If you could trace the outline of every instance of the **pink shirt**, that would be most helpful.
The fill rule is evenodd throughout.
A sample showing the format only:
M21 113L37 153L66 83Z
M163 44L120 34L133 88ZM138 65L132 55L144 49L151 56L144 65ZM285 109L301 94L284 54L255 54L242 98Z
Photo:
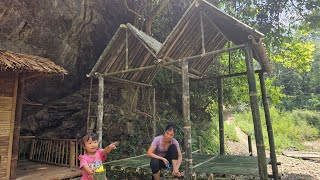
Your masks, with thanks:
M93 177L91 178L88 177L88 173L84 170L83 166L87 165L91 168L93 169L93 168L97 169L104 164L102 164L106 159L106 155L103 154L103 149L99 149L95 152L97 153L93 156L87 155L88 154L81 155L80 154L78 158L80 161L80 168L82 173L82 177L81 180L93 180Z
M162 143L163 135L159 135L161 136L158 136L154 138L152 144L151 142L151 146L152 146L156 147L155 152L155 154L160 156L163 157L166 155L166 151L164 147L163 148L161 141ZM179 144L177 140L173 138L171 142L171 144L174 144L177 148L178 150L179 148Z

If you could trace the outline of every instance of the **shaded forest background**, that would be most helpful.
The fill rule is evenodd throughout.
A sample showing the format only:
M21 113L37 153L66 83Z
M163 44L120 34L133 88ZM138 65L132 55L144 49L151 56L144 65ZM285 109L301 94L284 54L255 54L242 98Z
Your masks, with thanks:
M26 92L25 100L42 104L42 106L24 106L21 134L46 137L69 138L74 138L85 133L89 87L89 80L86 76L93 66L121 23L131 23L162 43L174 27L192 0L91 0L72 1L58 0L49 1L21 0L1 0L0 5L0 48L22 53L37 55L48 58L69 71L68 75L64 77L55 77L32 81L25 84ZM265 34L265 42L273 68L272 73L268 74L266 82L270 103L274 110L274 118L278 121L285 113L289 113L293 110L302 112L297 117L301 119L302 115L306 121L300 122L288 116L279 122L284 122L290 119L298 126L302 123L320 129L320 81L319 77L320 59L320 29L320 1L314 0L234 0L230 1L222 0L207 0L222 10L235 17ZM151 135L151 105L150 100L152 96L148 89L132 87L124 87L107 81L105 96L104 139L106 144L115 140L122 140L121 148L113 154L115 158L143 153L152 139ZM204 137L209 152L215 152L218 148L216 143L217 131L216 120L217 108L216 85L214 81L191 82L191 120L193 124L193 137L200 136ZM172 121L181 126L176 137L182 142L183 133L182 124L181 93L180 76L164 70L159 73L153 83L156 88L157 106L157 129L160 134L166 123ZM250 120L247 114L249 100L248 96L247 79L242 77L228 79L224 81L224 99L227 110L235 114L241 119ZM245 67L242 54L237 52L220 56L219 74L243 72ZM320 137L319 133L315 131L312 135L298 140L306 140ZM210 67L206 75L210 76L217 72L217 67ZM289 142L284 148L292 146ZM229 58L234 60L229 63Z

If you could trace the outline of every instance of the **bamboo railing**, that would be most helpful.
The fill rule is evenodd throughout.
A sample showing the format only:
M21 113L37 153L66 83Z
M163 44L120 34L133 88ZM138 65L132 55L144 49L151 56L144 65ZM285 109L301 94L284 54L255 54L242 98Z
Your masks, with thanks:
M83 149L81 145L77 141L76 139L51 139L37 138L33 136L23 136L20 137L19 160L27 159L33 161L56 165L61 166L72 167L79 166L78 155L83 153Z

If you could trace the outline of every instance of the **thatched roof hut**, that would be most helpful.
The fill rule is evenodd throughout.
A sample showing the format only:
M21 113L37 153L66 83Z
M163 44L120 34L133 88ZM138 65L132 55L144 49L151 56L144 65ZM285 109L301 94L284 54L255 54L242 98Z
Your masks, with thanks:
M0 177L7 179L14 179L18 156L20 127L21 116L24 87L24 81L28 79L57 74L62 75L68 74L66 70L50 61L49 59L36 56L16 53L5 50L0 50L0 162Z
M45 74L60 74L62 75L67 74L67 71L53 62L46 58L41 57L32 55L22 54L0 49L0 72L13 72L20 73L24 72L24 73Z

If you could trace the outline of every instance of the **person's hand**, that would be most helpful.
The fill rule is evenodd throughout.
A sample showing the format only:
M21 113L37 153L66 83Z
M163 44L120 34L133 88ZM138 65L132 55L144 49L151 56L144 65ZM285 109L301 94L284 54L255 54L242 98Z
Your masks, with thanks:
M166 166L167 162L168 163L170 162L165 158L163 158L162 160Z
M172 173L173 176L177 177L181 177L182 176L180 172L178 171L173 170Z
M116 143L111 143L109 146L110 149L116 149L117 148Z

